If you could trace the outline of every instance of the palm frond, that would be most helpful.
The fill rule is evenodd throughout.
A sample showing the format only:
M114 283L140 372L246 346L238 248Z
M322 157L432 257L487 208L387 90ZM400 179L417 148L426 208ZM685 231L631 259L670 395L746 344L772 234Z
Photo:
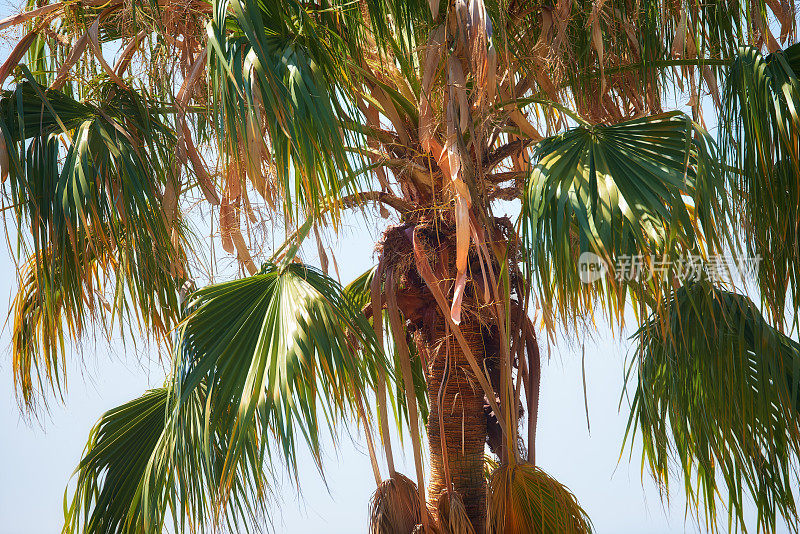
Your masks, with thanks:
M344 65L351 50L343 39L359 25L353 18L353 8L308 11L311 7L296 1L278 4L241 0L216 2L214 19L209 28L210 72L213 111L219 118L215 126L226 168L241 167L246 160L251 167L247 174L257 189L264 189L263 180L272 181L279 205L274 208L292 224L327 211L334 221L338 219L338 202L344 194L358 193L358 177L353 171L347 146L360 146L355 137L342 127L355 112L345 106L354 85ZM227 188L235 192L240 185L229 183ZM245 173L239 171L239 181ZM246 145L246 154L240 151Z
M703 510L707 527L717 529L717 495L727 496L728 517L732 528L746 529L752 517L744 499L748 494L756 504L755 528L759 532L774 532L780 516L796 531L799 525L794 493L798 485L796 466L800 449L800 344L779 333L764 320L755 304L743 296L721 290L705 281L679 288L664 304L665 312L644 322L634 337L638 347L630 370L638 373L626 438L633 440L638 431L643 444L643 459L658 482L668 487L671 461L676 461L683 475L690 507L696 511Z
M63 289L49 287L41 283L36 273L42 269L35 255L23 265L19 277L19 286L12 305L13 326L12 333L12 365L16 395L24 407L34 407L40 399L46 404L48 392L52 392L62 398L66 385L65 330L68 338L77 339L84 333L86 319L82 309L76 310L64 306ZM96 280L96 261L83 261L85 287L91 294ZM90 314L101 311L89 309Z
M468 516L461 496L455 490L441 492L436 502L439 525L443 534L474 534L475 532Z
M229 478L243 462L258 480L262 477L263 464L271 457L275 446L290 472L296 469L296 447L298 438L304 440L316 461L320 464L320 435L326 424L330 427L343 418L356 414L356 391L363 399L368 386L374 386L369 369L385 365L368 322L344 295L341 286L315 269L294 262L280 269L267 263L257 275L208 287L195 293L189 304L193 311L180 329L181 364L174 385L177 397L184 399L200 384L207 383L209 394L206 402L207 432L227 437L225 473ZM255 455L246 455L248 444L254 444ZM224 476L221 483L223 491L232 480Z
M585 511L581 508L573 494L564 486L539 468L527 463L513 465L503 465L493 471L489 481L488 520L488 532L494 534L588 534L592 532L592 525Z
M69 507L65 507L65 521L64 532L115 533L142 531L142 501L143 481L147 467L162 437L168 410L169 391L165 388L149 390L142 396L105 413L91 432L84 455L76 471L77 476L76 489Z
M269 527L270 518L266 506L270 491L269 480L245 469L239 469L224 497L219 491L223 469L228 436L204 433L206 388L201 384L183 403L178 403L168 387L151 390L140 397L104 414L91 433L82 459L75 473L77 477L72 498L65 510L64 533L158 533L170 525L172 532L215 532L222 524L230 531L249 531L260 524ZM248 442L246 454L254 457L258 452Z
M800 43L765 56L754 47L741 48L727 76L719 127L723 154L733 167L727 174L732 197L733 218L750 256L764 259L758 264L758 281L764 304L776 321L782 321L788 296L796 310L800 299L800 188Z
M417 486L412 480L399 473L395 473L393 476L381 482L370 501L369 519L369 534L400 534L411 533L416 525L421 524L420 502L417 493Z
M539 278L541 295L547 316L571 319L591 311L596 298L605 303L609 317L621 318L628 296L640 303L653 305L653 298L675 274L673 270L643 269L657 262L674 261L680 253L705 254L719 246L720 240L714 222L719 215L715 208L721 183L711 140L682 114L676 112L610 125L583 126L544 140L535 149L535 162L525 190L521 218L522 234L530 256L528 267ZM584 253L590 253L606 265L607 275L592 283L581 278L579 260ZM635 274L623 260L639 262L639 269L657 273L653 280Z
M165 212L164 189L173 179L171 167L174 139L168 128L153 115L135 93L108 86L100 106L75 101L64 93L45 89L32 82L25 82L0 97L0 128L9 152L9 190L19 228L19 246L23 260L28 262L24 294L16 302L32 306L49 317L46 329L28 329L26 342L14 344L16 361L55 361L63 343L64 326L71 338L79 338L86 322L96 318L105 327L126 325L158 337L173 327L178 312L177 291L186 275L185 228L178 213L168 222ZM32 392L23 391L27 403ZM104 313L93 312L106 307Z

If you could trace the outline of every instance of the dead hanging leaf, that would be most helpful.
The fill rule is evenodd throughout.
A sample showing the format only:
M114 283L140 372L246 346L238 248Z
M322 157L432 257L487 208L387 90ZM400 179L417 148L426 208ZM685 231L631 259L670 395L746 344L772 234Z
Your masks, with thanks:
M641 59L641 45L637 36L637 32L629 17L616 9L613 11L628 39L631 49L634 54L635 59Z
M99 26L100 20L109 14L112 10L116 10L115 6L107 8L96 18L90 27L87 33L89 37L89 44L95 57L111 79L122 89L127 90L127 86L125 83L108 64L105 60L103 55L101 46L99 42Z
M436 19L438 15L439 8L439 4L440 4L439 0L428 0L429 6L433 19Z
M148 30L141 30L125 47L121 53L112 70L120 77L130 64L132 58L141 43L148 34Z
M11 72L18 64L22 58L38 35L38 31L31 31L21 39L9 55L5 62L0 67L0 86L2 84Z
M718 110L721 106L721 99L716 77L715 73L711 67L707 65L703 67L703 77L705 80L710 93Z
M466 88L466 83L462 67L460 61L452 56L448 58L448 70L450 97L451 103L457 102L457 109L459 116L459 127L462 133L468 130L470 120L470 111L468 98Z
M442 528L442 534L476 534L468 516L461 496L454 490L444 490L437 500L437 510L439 518L440 527Z
M206 51L204 48L200 53L190 69L189 74L184 80L176 96L176 99L181 106L186 106L188 103L194 90L194 88L201 78L206 59Z
M231 236L236 252L237 259L241 265L243 265L250 275L255 275L258 271L253 260L246 243L243 235L240 229L236 228Z
M692 90L689 100L688 100L686 105L690 107L695 108L699 105L699 96L695 89L693 87Z
M597 55L601 79L601 89L600 94L601 98L606 93L607 83L604 68L604 47L602 30L600 16L600 11L602 3L598 1L593 9L592 13L589 18L591 33L592 47L595 51Z
M430 141L433 136L434 127L432 123L432 107L430 98L430 94L437 69L441 59L444 37L445 26L441 25L430 32L426 52L421 91L420 92L420 107L419 130L420 141L424 150L431 151Z
M477 223L474 217L471 217L470 228L472 239L478 251L478 255L481 271L483 285L480 289L484 304L488 305L491 301L490 288L487 278L487 270L488 266L486 262L490 258L483 233L483 231ZM486 261L483 260L485 256Z
M191 137L191 133L187 123L183 120L182 125L183 138L187 154L198 180L199 185L207 201L213 205L219 205L220 201L214 187L213 183L193 142Z
M4 132L0 131L0 183L4 183L7 178L9 174L9 156Z
M602 30L599 20L599 18L595 18L592 22L591 28L592 38L592 45L597 55L599 64L602 73L604 69L604 48Z
M476 80L475 89L475 100L479 105L483 102L486 85L486 78L488 70L488 48L491 35L491 20L488 16L483 0L470 0L468 8L470 17L469 36L469 55L471 71Z
M550 67L548 61L548 56L553 50L552 43L554 30L553 15L552 8L542 8L541 15L541 28L539 36L533 50L533 58L536 68L534 76L541 90L554 100L558 100L557 91L556 87L549 74Z
M451 318L455 324L460 324L461 316L461 305L466 282L466 275L470 242L470 211L471 201L468 189L462 179L456 179L452 182L455 199L456 246L456 265L457 273L453 302L451 308Z
M553 19L557 29L555 37L552 44L552 49L559 52L564 44L568 42L567 31L568 31L572 8L573 3L572 0L557 0L555 11L556 15Z
M446 118L447 128L447 136L445 149L447 157L449 176L451 181L455 181L460 171L461 163L457 148L457 140L456 119L457 121L456 101L450 100L447 106Z
M770 53L774 53L782 49L770 29L768 24L762 22L762 30L764 35L766 39L767 48Z
M697 57L697 49L693 32L687 27L685 53L684 57L687 58L692 59Z
M421 520L420 508L421 509L417 485L412 481L400 473L394 472L389 477L381 482L370 500L368 534L385 534L412 533Z
M456 178L452 183L455 201L456 240L457 240L456 251L456 267L459 272L466 270L470 238L469 211L471 204L470 193L465 183L460 178Z
M252 110L248 112L247 133L246 131L247 145L246 157L247 167L246 174L253 186L259 194L266 198L266 185L262 169L262 150L263 140L260 136L261 131L259 122L254 111Z
M684 78L682 69L676 66L673 66L672 69L676 82L681 92L685 91L684 90L684 86L683 81Z
M620 122L625 119L620 111L620 107L618 103L607 93L602 97L603 102L603 106L606 112L606 114L611 116L614 122Z
M460 323L461 300L466 282L466 270L470 236L469 219L469 212L471 201L468 189L459 176L462 165L458 148L458 132L456 128L458 95L451 84L449 101L447 107L446 119L447 123L447 138L446 145L451 191L455 200L456 244L456 266L458 274L453 303L450 310L452 319L456 324ZM452 66L454 62L451 57L450 64L451 83L457 76Z
M257 179L260 175L261 179L258 183L253 182L254 187L271 208L275 207L276 192L274 167L272 161L270 150L267 142L265 122L261 111L265 109L261 93L259 81L254 71L251 71L251 83L253 98L253 111L252 122L250 128L251 134L258 137L257 141L259 157ZM266 173L262 172L266 165Z
M223 216L222 206L220 213L220 225L224 249L231 254L235 253L238 260L248 271L252 275L257 271L241 229L241 215L242 205L249 209L249 202L246 197L244 179L245 173L242 160L243 143L239 142L238 157L229 162L225 170L226 188L227 207Z
M766 0L766 3L781 25L780 41L786 44L786 40L793 31L794 23L791 6L779 0Z
M687 10L683 9L681 12L681 16L674 35L672 50L672 56L678 59L683 57L685 51L687 30L688 17Z
M698 85L696 81L695 70L693 69L689 69L689 87L691 92L690 97L686 105L692 108L693 113L693 117L698 117L700 100L699 99Z
M237 202L241 197L242 183L241 154L241 148L240 148L236 158L230 158L225 170L226 192L231 202ZM242 147L244 143L238 142L237 146Z
M553 9L550 7L541 7L541 16L540 31L535 48L546 48L552 39L553 21Z
M259 219L256 214L249 199L249 195L246 186L242 191L242 200L244 204L245 210L247 214L247 218L251 224L255 224Z
M451 306L450 315L453 322L457 325L459 325L461 321L461 311L466 282L466 271L462 272L458 272L456 278L454 289L453 301Z
M543 139L541 135L522 112L521 113L515 105L508 110L509 117L524 135L535 142L537 142ZM498 92L501 98L507 101L511 100L510 94L503 84L497 84Z
M48 4L38 8L5 18L0 21L0 31L12 26L24 23L37 17L46 15L52 13L53 11L60 10L64 7L65 3L54 3L52 4Z
M454 8L456 25L457 41L457 47L460 47L464 51L469 51L469 28L471 21L468 4L466 0L454 0Z
M318 229L318 225L314 223L313 228L315 237L320 264L322 272L327 276L328 274L328 267L329 263L327 255Z
M183 276L185 273L183 262L173 254L170 261L170 274L174 277L178 278ZM170 235L170 242L174 250L177 251L181 249L181 245L180 234L176 228L172 228Z
M167 228L172 227L177 215L177 208L181 185L179 175L175 180L167 179L162 198L162 209L166 220Z
M81 38L78 39L72 47L68 56L64 63L60 67L55 79L49 89L59 90L65 83L68 77L69 71L80 58L88 45L88 34L84 34Z
M378 154L380 149L380 143L370 136L367 140L367 145L371 150L368 157L373 164L377 165L373 171L377 178L383 192L391 192L391 190L384 166L383 168L381 158ZM371 103L367 105L360 99L358 105L359 109L366 119L369 126L376 128L380 128L379 115L378 111ZM380 216L385 219L390 215L386 207L380 202L379 207Z
M490 106L494 102L497 91L497 54L494 46L493 45L488 49L487 60L487 84L486 96L487 102Z
M222 246L224 250L230 254L235 252L232 235L238 228L238 207L234 205L228 195L225 194L220 205L220 231Z

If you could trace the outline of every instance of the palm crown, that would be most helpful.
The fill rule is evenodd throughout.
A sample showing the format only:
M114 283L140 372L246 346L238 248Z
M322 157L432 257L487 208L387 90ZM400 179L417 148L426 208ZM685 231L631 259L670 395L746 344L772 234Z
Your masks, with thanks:
M718 499L726 500L729 526L771 532L779 521L800 528L795 496L800 438L800 346L786 334L796 327L800 274L800 49L793 1L620 1L366 0L362 1L180 0L35 2L0 26L23 28L17 45L0 68L7 89L0 100L0 161L24 263L13 308L13 367L18 396L29 411L66 387L64 345L93 327L141 332L168 346L174 369L163 386L103 415L91 433L66 512L65 532L139 532L252 528L264 523L272 473L279 465L296 474L295 448L307 445L319 463L321 433L341 422L363 427L378 488L371 506L370 532L588 532L592 524L574 496L535 464L535 445L540 373L538 334L592 327L596 314L620 324L632 314L639 325L629 380L635 384L627 437L643 442L643 464L665 486L678 465L690 503L711 530L718 528ZM373 205L394 222L382 234L376 266L344 288L329 276L319 232L338 229L343 212ZM239 265L242 278L197 289L209 243L202 243L196 228L208 226ZM754 267L757 304L706 268L721 255L761 259ZM395 471L390 426L409 431L417 483ZM306 241L319 243L322 271L303 264L297 252ZM285 230L285 244L265 251L267 221ZM498 201L519 201L517 220L493 215ZM586 257L607 271L598 280L586 281ZM756 504L756 521L744 522L747 497ZM686 276L686 257L699 264L699 276Z

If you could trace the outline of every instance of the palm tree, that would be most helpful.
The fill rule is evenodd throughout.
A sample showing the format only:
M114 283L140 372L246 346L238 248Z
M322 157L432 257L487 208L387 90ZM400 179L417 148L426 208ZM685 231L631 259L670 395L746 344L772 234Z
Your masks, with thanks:
M629 377L633 391L626 442L641 441L645 468L666 488L678 468L692 510L709 531L728 526L771 533L781 521L800 530L796 496L800 450L800 345L795 340L800 292L800 57L796 7L791 0L498 1L490 0L171 0L43 0L0 22L0 29L21 28L16 46L0 68L6 89L0 101L0 162L22 266L13 310L13 372L21 406L32 412L66 388L64 347L93 328L154 339L166 348L174 365L163 386L104 414L92 431L65 509L65 532L140 532L256 529L269 524L270 482L277 469L296 475L296 449L307 446L321 468L321 437L339 425L357 425L366 436L377 487L370 509L371 533L590 532L592 524L573 494L536 465L535 445L541 361L537 336L593 329L595 318L638 323ZM375 267L344 288L330 276L320 233L338 231L344 213L374 206L387 221ZM711 273L721 257L760 258L746 284ZM416 482L395 470L391 427L410 436ZM209 273L228 257L213 250L216 242L238 262L240 278L212 285ZM318 245L322 270L303 264L298 253L307 241ZM501 200L521 206L516 221L493 215ZM286 242L270 251L265 243L283 232Z

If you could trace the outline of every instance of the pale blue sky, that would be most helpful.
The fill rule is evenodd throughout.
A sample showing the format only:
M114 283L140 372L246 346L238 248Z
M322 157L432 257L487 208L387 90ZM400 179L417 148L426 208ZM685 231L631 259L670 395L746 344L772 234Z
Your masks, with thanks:
M575 493L600 534L696 532L694 522L684 520L684 499L676 493L668 507L660 500L658 490L647 475L640 477L640 448L634 448L632 462L628 462L628 450L618 463L627 417L627 404L618 412L629 342L613 337L609 327L601 325L595 333L570 333L572 342L551 347L543 368L537 451L537 463ZM123 346L119 340L85 340L82 359L75 351L69 355L69 389L63 405L52 401L49 414L33 424L22 418L15 399L11 371L9 324L5 325L0 338L0 457L0 534L47 534L61 531L64 489L79 459L89 432L101 413L141 394L146 388L160 386L165 375L154 348ZM305 452L299 461L304 494L299 497L290 482L279 485L276 492L282 502L275 502L273 515L277 532L343 534L366 532L367 510L374 483L364 442L358 434L342 437L339 451L327 446L327 488ZM355 216L343 229L334 247L343 284L374 265L373 249L383 220L372 220L366 231L359 223L364 220ZM0 302L7 307L16 288L16 268L5 246L0 249ZM581 374L581 343L584 347L591 434L587 430ZM413 478L413 465L407 456L400 464L400 470ZM6 5L0 7L0 19L12 12ZM8 55L8 45L1 45L0 61ZM679 479L674 488L681 490Z

